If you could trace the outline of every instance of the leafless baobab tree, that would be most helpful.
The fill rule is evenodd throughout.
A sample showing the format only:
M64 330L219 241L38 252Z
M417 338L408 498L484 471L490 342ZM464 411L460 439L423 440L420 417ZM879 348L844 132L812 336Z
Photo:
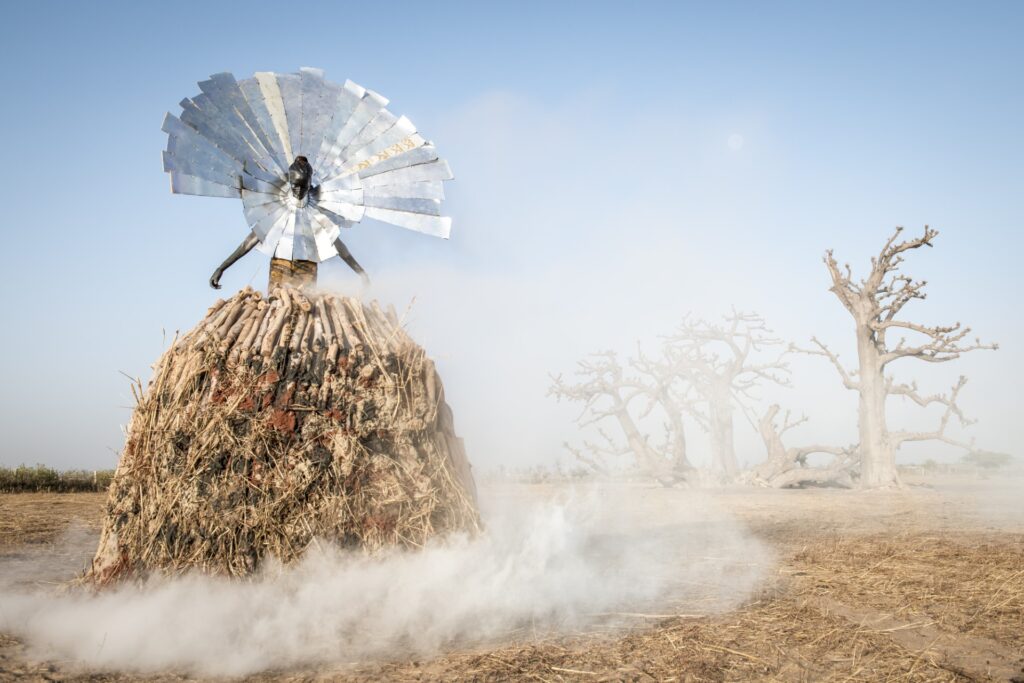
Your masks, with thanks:
M789 386L788 367L783 360L784 350L765 362L758 358L764 351L783 346L782 340L774 336L762 317L756 314L734 311L718 325L687 317L673 334L664 339L663 353L665 360L662 372L684 382L692 388L706 408L706 416L694 410L694 418L709 433L714 466L728 479L734 479L739 471L734 445L734 413L739 401L753 398L752 391L764 381Z
M811 339L816 348L806 351L827 357L838 372L845 387L859 393L859 446L861 465L860 485L866 488L896 486L900 484L895 464L895 451L907 441L939 440L970 450L970 446L947 436L946 429L953 416L964 426L969 423L957 405L957 398L966 381L962 376L949 393L926 396L920 394L915 383L898 383L885 372L889 364L906 357L932 363L940 363L954 360L964 353L980 349L996 349L997 345L968 340L971 329L958 323L948 326L929 326L899 319L900 312L912 300L925 298L925 281L915 280L899 271L905 254L923 246L931 247L937 231L925 226L923 234L917 238L899 241L903 228L898 228L871 262L871 272L857 283L848 264L840 268L830 249L823 257L832 281L831 289L855 321L858 356L857 370L847 370L827 346L816 338ZM923 407L935 404L946 407L936 429L929 432L890 431L886 421L886 398L894 395L904 397ZM893 343L888 337L889 333L911 335L912 342L903 336Z
M678 403L669 378L653 374L653 369L641 360L633 363L627 373L614 352L604 351L578 363L577 375L580 380L574 384L567 383L561 376L554 377L549 393L557 398L581 403L583 408L578 420L581 427L608 422L616 423L625 440L625 445L620 444L602 428L597 429L602 443L584 441L585 451L566 445L579 460L599 471L603 469L602 460L605 456L632 455L641 472L668 486L686 479L693 468L687 458L682 406ZM656 408L660 408L666 421L666 438L663 444L652 443L637 422L647 417Z
M624 368L613 352L598 353L578 364L578 383L568 384L561 376L555 377L550 395L584 404L578 421L581 426L616 423L626 441L622 445L598 427L599 443L585 441L585 451L566 445L579 460L600 471L603 457L632 454L641 470L667 484L686 479L694 469L688 460L685 417L692 419L710 435L713 466L725 480L734 480L740 473L733 442L733 415L742 400L753 399L752 391L764 380L787 386L789 372L780 352L764 363L757 359L767 349L784 345L770 332L761 316L733 311L719 325L687 317L674 333L663 338L657 355L648 355L640 349ZM653 413L664 420L665 440L654 444L641 426Z

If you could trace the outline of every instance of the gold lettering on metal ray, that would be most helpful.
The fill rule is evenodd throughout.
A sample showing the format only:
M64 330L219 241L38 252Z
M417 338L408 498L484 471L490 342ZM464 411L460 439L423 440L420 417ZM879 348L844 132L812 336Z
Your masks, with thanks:
M387 159L415 148L416 144L412 137L407 138L386 148L368 159L361 162L355 167L354 172L358 172Z

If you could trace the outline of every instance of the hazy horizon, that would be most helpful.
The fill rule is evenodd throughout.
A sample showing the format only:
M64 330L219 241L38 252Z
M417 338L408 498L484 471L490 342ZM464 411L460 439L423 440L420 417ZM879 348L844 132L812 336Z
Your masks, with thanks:
M687 311L714 320L734 307L762 314L780 338L805 344L815 334L848 359L853 358L852 322L832 293L821 256L830 247L861 276L897 224L914 236L927 224L941 231L933 248L911 253L904 271L928 282L928 300L907 306L906 318L928 324L962 322L1001 348L937 366L905 360L892 367L899 378L917 379L926 393L944 390L962 373L970 378L961 399L980 447L1018 454L1024 431L1017 414L1024 327L1015 280L1021 247L1024 95L1019 87L1024 9L1017 3L912 3L825 7L815 4L595 4L583 12L528 3L513 7L395 4L384 9L312 3L302 6L315 31L282 32L279 6L247 2L244 13L223 5L183 3L172 13L135 4L11 6L0 32L8 106L0 112L9 139L2 169L3 234L14 247L8 278L21 284L2 344L2 466L42 463L64 468L114 467L132 402L127 375L144 379L174 333L194 327L212 302L247 285L264 286L268 259L254 252L227 272L220 293L209 289L206 278L248 232L238 201L172 196L160 164L162 117L211 73L324 68L329 81L352 79L391 98L390 110L410 117L454 168L443 211L454 218L450 242L366 221L342 237L375 281L367 295L409 311L409 329L437 361L471 460L480 469L549 463L575 435L575 408L545 397L550 373L566 373L588 352L611 348L625 354L671 330ZM856 439L856 399L822 358L793 358L793 389L764 395L812 419L787 440L847 444ZM321 266L323 285L354 291L358 281L337 259ZM749 464L761 456L760 443L737 414L738 456ZM958 457L946 447L917 445L901 454L903 461ZM924 425L938 413L921 416L893 400L894 424Z

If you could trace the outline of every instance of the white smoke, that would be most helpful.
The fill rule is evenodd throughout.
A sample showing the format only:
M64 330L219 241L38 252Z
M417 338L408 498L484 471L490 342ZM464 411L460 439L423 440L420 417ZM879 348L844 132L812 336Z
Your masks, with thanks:
M293 567L270 567L250 582L191 575L93 593L28 592L10 587L0 590L0 630L25 638L36 657L67 657L92 668L148 672L170 668L208 675L243 675L266 669L430 654L451 646L500 641L524 626L540 632L567 632L614 613L649 610L706 613L736 606L756 587L770 561L766 549L703 499L676 490L655 509L640 502L652 492L616 487L558 501L506 502L488 516L488 530L477 538L457 537L433 543L419 552L396 552L373 558L320 545Z

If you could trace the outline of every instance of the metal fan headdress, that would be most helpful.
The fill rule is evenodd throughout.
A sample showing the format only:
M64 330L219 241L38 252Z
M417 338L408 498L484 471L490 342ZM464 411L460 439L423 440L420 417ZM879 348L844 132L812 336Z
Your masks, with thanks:
M198 84L202 94L183 100L179 118L167 113L162 129L169 135L163 163L174 193L241 198L246 219L258 241L260 250L278 258L319 262L339 253L334 244L341 230L367 217L446 239L450 233L450 218L439 215L444 181L453 178L448 165L408 119L396 116L385 108L389 100L352 82L339 85L324 79L322 70L307 68L291 74L261 72L239 82L229 73L216 74Z

